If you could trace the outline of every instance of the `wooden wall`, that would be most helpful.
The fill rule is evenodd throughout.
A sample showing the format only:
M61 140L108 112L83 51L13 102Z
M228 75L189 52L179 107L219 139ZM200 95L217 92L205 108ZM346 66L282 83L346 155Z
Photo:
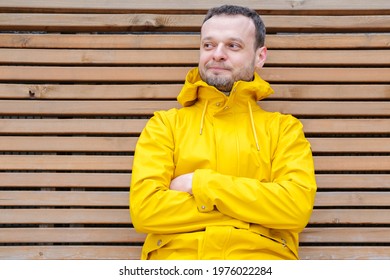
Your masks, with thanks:
M0 259L137 259L145 236L133 230L128 210L128 195L134 147L141 130L154 111L179 106L175 100L187 71L197 65L200 25L208 8L219 5L222 1L91 1L81 0L37 1L0 1ZM265 0L261 1L229 1L254 8L262 15L267 27L269 58L260 75L271 83L277 93L259 104L265 109L292 114L300 119L313 148L319 189L313 214L310 223L301 236L301 259L389 259L390 252L390 2L385 0L363 1L309 1Z

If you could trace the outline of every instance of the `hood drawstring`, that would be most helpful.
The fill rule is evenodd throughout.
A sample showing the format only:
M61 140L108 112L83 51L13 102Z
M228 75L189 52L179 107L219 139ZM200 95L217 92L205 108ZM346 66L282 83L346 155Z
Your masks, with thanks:
M208 100L206 100L204 108L202 113L200 127L200 135L202 135L202 134L204 123L206 111L207 110Z
M260 149L257 137L254 121L253 116L251 105L249 101L248 100L248 105L250 117L252 129L253 134L256 145L257 150L260 151Z

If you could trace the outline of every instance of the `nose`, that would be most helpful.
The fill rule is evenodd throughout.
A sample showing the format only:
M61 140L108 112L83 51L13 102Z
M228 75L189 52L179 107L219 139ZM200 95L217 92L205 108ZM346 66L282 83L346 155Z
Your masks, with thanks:
M224 48L223 44L221 43L220 45L219 43L215 49L214 48L213 59L216 61L225 61L227 59L227 55Z

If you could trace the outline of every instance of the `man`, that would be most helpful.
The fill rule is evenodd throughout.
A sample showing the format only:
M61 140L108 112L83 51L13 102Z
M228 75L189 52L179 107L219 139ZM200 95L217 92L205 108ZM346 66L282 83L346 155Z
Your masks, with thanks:
M183 108L156 112L143 130L136 147L130 193L130 212L135 229L148 234L142 250L142 259L298 259L298 235L308 223L312 211L316 189L313 163L310 145L304 136L301 123L292 116L263 111L256 102L274 93L269 84L260 78L256 72L265 62L267 50L264 45L265 27L255 11L242 7L227 5L209 10L202 26L199 66L188 73L185 83L178 97Z

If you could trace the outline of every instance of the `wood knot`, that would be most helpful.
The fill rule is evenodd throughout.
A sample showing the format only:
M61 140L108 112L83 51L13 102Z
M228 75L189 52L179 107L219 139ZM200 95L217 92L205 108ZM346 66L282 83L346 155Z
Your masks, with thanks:
M291 1L290 2L291 8L293 8L301 6L304 4L305 0L293 0Z
M29 90L29 97L31 98L35 98L36 96L35 92L31 90Z

